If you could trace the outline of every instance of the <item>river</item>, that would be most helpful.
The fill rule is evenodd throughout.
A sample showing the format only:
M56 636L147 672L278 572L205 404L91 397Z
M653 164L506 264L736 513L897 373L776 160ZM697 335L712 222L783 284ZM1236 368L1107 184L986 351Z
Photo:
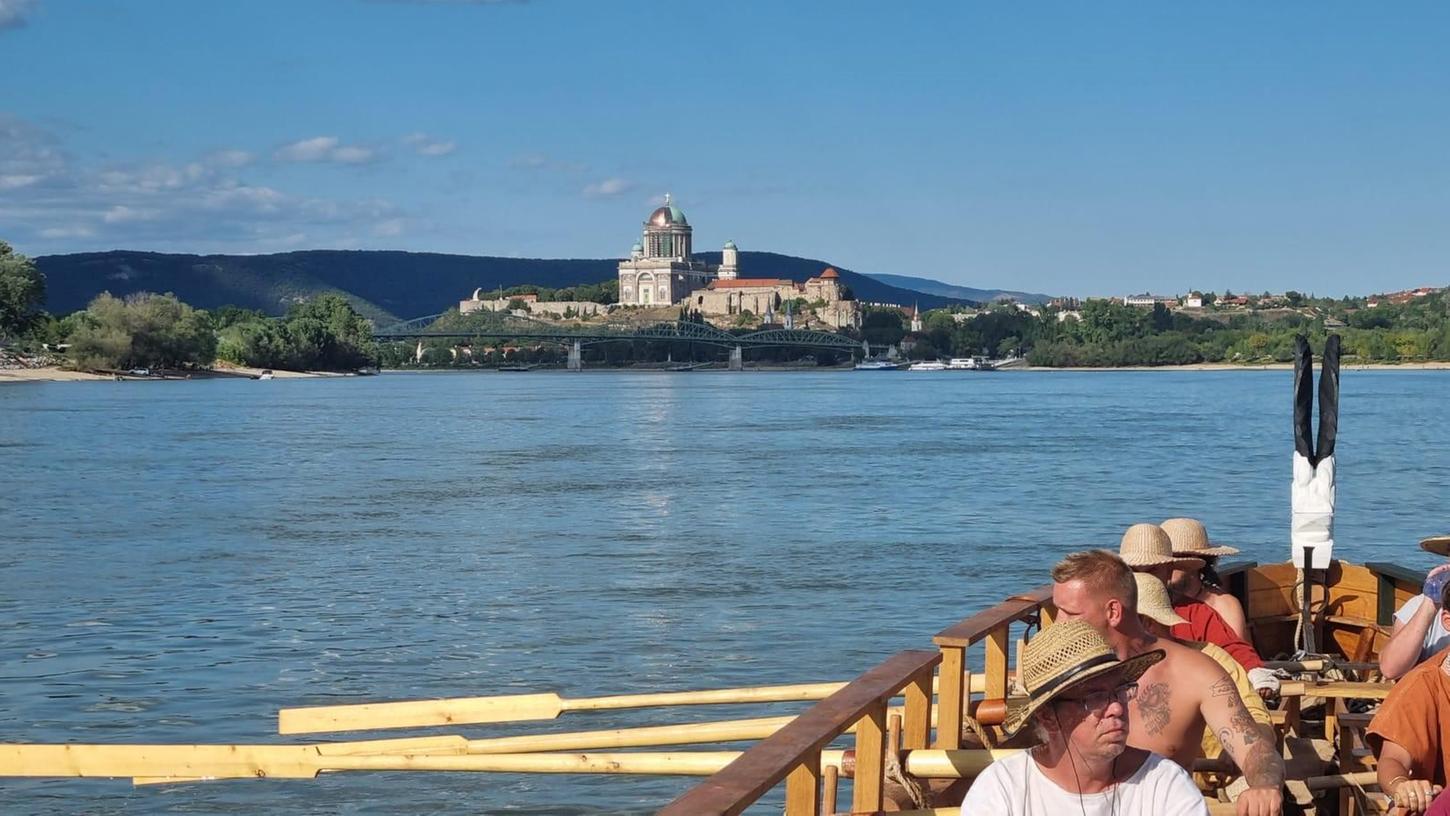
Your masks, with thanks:
M40 384L0 386L0 471L4 508L0 560L0 741L165 742L274 741L278 707L364 700L555 691L567 697L849 678L901 648L929 647L932 632L1011 593L1043 583L1053 560L1071 549L1114 546L1126 525L1180 514L1202 517L1213 537L1265 562L1287 557L1290 372L831 373L403 374L354 379ZM648 813L691 785L691 779L441 774L331 774L313 781L250 780L136 789L126 780L0 780L5 813L589 814ZM1414 541L1447 530L1450 437L1443 424L1450 379L1444 372L1344 372L1336 554L1428 566ZM452 729L470 737L761 715L766 709L731 708L566 714L553 723Z

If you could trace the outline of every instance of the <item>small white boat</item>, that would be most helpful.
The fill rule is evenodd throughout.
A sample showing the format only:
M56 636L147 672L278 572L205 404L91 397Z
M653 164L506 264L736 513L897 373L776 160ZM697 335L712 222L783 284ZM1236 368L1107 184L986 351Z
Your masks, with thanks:
M975 356L973 357L965 357L951 358L947 365L947 370L962 370L985 371L995 370L997 363L984 356Z
M260 380L270 380L274 379L274 374L272 370L268 369L264 369L257 378Z
M947 364L936 360L922 361L911 364L909 370L912 371L944 371L948 369Z
M856 364L853 370L860 371L891 371L900 370L906 367L907 363L898 363L890 360L878 359L868 359Z

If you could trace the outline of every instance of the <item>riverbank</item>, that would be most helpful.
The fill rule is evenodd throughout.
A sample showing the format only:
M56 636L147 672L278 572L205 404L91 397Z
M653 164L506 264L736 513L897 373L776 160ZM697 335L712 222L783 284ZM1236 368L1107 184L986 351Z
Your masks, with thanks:
M0 383L110 381L118 379L116 375L71 370L53 366L31 368L0 368ZM182 372L167 372L153 376L120 375L119 379L143 381L156 380L236 378L247 379L257 379L264 369L241 367L224 367ZM273 378L280 379L353 376L348 374L325 372L300 372L273 370Z
M1021 371L1077 372L1110 371L1293 371L1293 363L1249 364L1215 363L1181 365L1100 367L1061 367L1027 366L1011 369ZM1450 362L1436 361L1435 362L1342 364L1341 371L1364 370L1384 370L1399 371L1422 370L1450 370Z

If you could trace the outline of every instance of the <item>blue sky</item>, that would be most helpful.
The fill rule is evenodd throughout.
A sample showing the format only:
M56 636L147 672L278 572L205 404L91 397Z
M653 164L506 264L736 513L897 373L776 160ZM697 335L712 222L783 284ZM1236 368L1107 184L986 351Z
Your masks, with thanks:
M536 257L614 257L626 253L649 209L669 190L691 219L700 250L734 239L741 247L821 258L859 271L916 275L970 285L1085 295L1145 291L1296 289L1334 295L1449 283L1450 4L1204 3L727 2L592 0L247 0L0 0L0 236L30 255L106 249L257 253L309 248L381 248Z

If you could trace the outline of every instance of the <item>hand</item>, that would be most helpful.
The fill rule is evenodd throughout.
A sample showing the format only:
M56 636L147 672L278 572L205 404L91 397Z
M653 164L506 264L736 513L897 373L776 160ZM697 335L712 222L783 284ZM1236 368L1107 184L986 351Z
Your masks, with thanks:
M1429 780L1417 779L1407 779L1402 777L1394 785L1390 792L1395 805L1400 808L1407 815L1424 813L1429 807L1435 795L1441 791L1441 786L1431 784Z
M1281 790L1277 788L1260 787L1247 789L1239 797L1236 804L1237 816L1281 816L1283 803Z
M1428 573L1421 591L1436 608L1440 608L1443 590L1447 582L1450 582L1450 562L1431 569Z

